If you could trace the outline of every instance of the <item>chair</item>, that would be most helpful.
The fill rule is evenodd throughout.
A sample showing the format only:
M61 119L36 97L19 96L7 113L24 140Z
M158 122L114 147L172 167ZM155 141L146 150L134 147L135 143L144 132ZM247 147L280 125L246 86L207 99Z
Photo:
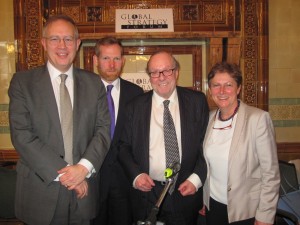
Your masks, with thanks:
M288 224L293 225L298 225L298 218L293 214L287 211L279 209L277 209L276 214L275 222L274 225L284 225Z
M299 225L298 221L299 219L295 208L296 207L291 204L286 205L286 199L289 199L288 195L299 194L300 192L298 194L299 189L297 175L295 165L291 163L289 163L285 161L279 160L279 167L281 180L280 183L280 197L276 213L276 217L275 224L281 225L285 224L294 225Z
M279 160L279 167L281 180L280 185L280 195L283 195L294 191L299 190L299 188L297 174L295 166L295 164L286 162L286 161Z
M0 224L3 225L24 225L24 223L15 218L14 203L15 194L16 176L16 172L15 170L10 168L12 164L9 163L5 164L1 164L0 169L0 220Z

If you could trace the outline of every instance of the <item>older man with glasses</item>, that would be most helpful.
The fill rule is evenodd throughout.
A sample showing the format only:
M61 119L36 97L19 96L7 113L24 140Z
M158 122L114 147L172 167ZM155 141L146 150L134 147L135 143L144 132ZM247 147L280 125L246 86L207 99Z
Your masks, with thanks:
M171 53L161 51L151 55L147 65L147 70L153 90L139 96L127 106L127 116L119 147L119 159L132 185L130 192L132 202L134 221L145 220L151 209L155 204L164 188L165 180L164 173L165 169L175 163L179 163L181 168L163 202L157 219L168 225L195 225L197 220L197 211L202 207L202 186L206 177L206 164L202 152L202 145L208 121L208 106L205 95L201 92L190 90L176 85L179 74L179 64Z

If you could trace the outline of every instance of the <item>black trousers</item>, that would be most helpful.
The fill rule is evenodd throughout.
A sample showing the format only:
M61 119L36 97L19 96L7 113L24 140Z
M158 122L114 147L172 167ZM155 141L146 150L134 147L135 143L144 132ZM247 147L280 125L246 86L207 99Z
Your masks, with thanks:
M191 209L187 209L183 211L180 211L176 210L176 204L180 204L180 200L178 199L182 198L176 189L171 196L168 192L165 197L165 198L160 207L157 216L156 220L162 222L168 225L196 225L197 223L198 212L191 207ZM151 211L157 202L158 198L160 197L162 192L165 186L160 183L162 182L154 181L155 183L155 187L146 195L148 196L146 201L147 215L145 219L150 215Z
M108 197L100 202L100 208L98 216L93 220L92 225L132 225L133 222L132 215L130 207L130 202L128 194L121 190L121 186L120 188L119 185L111 185L110 188Z
M227 205L221 203L216 201L212 198L210 198L210 209L209 211L206 207L206 225L250 225L254 225L255 219L256 218L245 219L247 220L238 221L231 223L228 222L228 216Z

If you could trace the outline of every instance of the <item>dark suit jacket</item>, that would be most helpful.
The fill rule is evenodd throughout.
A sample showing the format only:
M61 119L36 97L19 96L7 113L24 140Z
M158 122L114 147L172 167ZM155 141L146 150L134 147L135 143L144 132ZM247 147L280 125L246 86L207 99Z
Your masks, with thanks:
M112 142L108 153L101 168L100 173L100 201L104 201L108 196L110 185L113 182L120 187L120 191L128 191L128 187L129 187L127 178L124 174L123 170L117 160L118 147L117 145L122 131L124 126L125 114L125 107L128 103L130 101L135 97L143 93L143 89L140 87L130 82L120 78L120 92L119 107L118 112L117 121Z
M208 121L208 116L209 112L206 98L203 93L194 91L181 87L177 87L181 125L182 147L182 154L181 167L176 184L174 201L175 209L183 212L186 210L198 210L202 204L202 195L201 190L192 196L182 197L177 190L178 186L189 177L192 173L196 173L200 178L203 184L206 178L207 169L203 154L202 145ZM138 97L128 105L127 118L122 135L119 148L119 153L118 157L128 176L131 184L138 174L145 173L149 174L149 143L150 121L153 91L150 91ZM142 203L147 199L147 192L142 192L131 187L132 200L134 205L134 213L145 210Z
M46 66L42 66L25 72L20 72L13 75L9 89L10 102L9 109L9 116L12 142L20 157L17 167L16 206L16 216L27 223L32 224L44 224L50 222L55 210L60 186L57 182L53 181L58 175L57 171L68 164L64 160L64 148L58 110L49 74ZM73 134L73 160L75 165L82 158L89 160L98 172L108 150L110 142L109 134L110 118L107 104L105 88L103 84L97 75L89 72L74 68L73 73L74 77ZM79 207L83 217L87 219L94 217L96 214L96 206L98 194L98 177L94 174L91 178L87 179L89 184L89 193L87 197L78 201Z

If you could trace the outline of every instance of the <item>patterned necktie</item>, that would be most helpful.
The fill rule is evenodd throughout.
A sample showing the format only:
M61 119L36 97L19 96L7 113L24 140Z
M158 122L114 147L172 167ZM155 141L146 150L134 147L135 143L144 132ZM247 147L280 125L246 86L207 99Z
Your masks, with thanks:
M164 106L163 124L164 134L165 149L166 159L166 166L169 167L174 163L176 162L180 162L179 150L178 145L175 127L172 116L168 107L170 102L168 99L163 102ZM171 195L173 191L175 187L175 183L177 179L178 174L176 174L174 178L174 182L170 187L169 192Z
M65 84L66 78L67 80L68 75L64 74L61 74L60 77L61 77L60 90L60 114L61 126L65 151L65 161L69 163L68 164L72 165L73 163L73 158L72 154L73 146L73 114L71 101L69 93L67 88Z
M111 124L110 128L111 130L111 138L112 140L113 136L115 128L115 114L114 103L111 93L111 91L114 86L112 85L107 85L107 96L109 111L110 112Z

